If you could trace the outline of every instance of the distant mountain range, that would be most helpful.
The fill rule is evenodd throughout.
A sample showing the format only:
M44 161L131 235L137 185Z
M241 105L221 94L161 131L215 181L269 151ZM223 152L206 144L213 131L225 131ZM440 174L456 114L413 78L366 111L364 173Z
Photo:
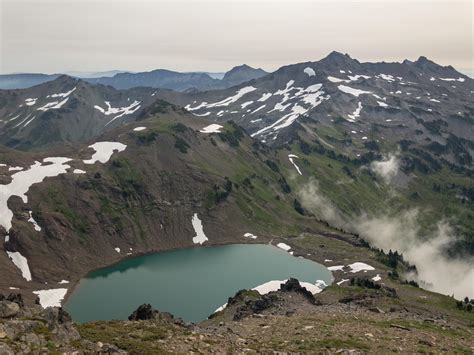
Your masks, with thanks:
M145 72L134 73L119 71L111 71L95 73L81 72L71 72L65 73L71 76L83 79L93 84L99 84L108 85L118 89L128 89L134 87L140 87L162 88L180 91L197 91L228 88L246 81L259 78L268 73L261 69L254 69L247 65L243 65L235 67L226 73L215 73L195 72L183 73L161 69ZM0 75L0 89L17 89L26 88L53 80L59 77L62 74L10 74L6 75Z

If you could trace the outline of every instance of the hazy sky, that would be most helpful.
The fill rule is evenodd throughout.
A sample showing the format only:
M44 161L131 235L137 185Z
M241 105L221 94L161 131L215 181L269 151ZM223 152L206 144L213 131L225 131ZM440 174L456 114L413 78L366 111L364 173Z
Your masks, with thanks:
M473 1L382 0L374 1L294 1L251 1L147 0L0 0L0 69L1 73L26 72L102 71L114 69L140 71L164 68L182 71L224 71L243 63L273 71L283 65L297 62L318 60L333 50L344 52L361 61L400 61L406 58L413 60L422 55L444 65L450 64L459 69L473 70Z

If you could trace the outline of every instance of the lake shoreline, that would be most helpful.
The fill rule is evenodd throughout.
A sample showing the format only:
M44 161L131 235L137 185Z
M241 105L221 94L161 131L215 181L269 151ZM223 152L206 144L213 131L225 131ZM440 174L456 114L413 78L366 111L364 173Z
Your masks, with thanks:
M212 312L224 300L234 295L239 289L249 289L270 281L283 280L289 277L301 278L301 281L316 284L317 280L321 280L327 285L334 283L334 277L324 264L308 258L294 256L271 243L251 242L249 243L231 243L207 245L203 248L179 248L163 252L151 253L145 253L125 258L109 267L101 268L90 272L83 278L73 284L63 302L63 307L74 316L74 308L81 307L85 304L90 304L83 310L88 311L90 307L96 308L96 312L106 312L106 310L97 307L97 299L114 300L113 294L123 296L119 307L128 301L133 303L133 310L141 304L150 302L150 297L159 301L160 297L164 297L165 302L174 302L174 297L167 297L168 288L177 287L176 296L199 292L205 292L200 297L196 296L199 302L215 302L216 307L208 312ZM134 294L129 293L124 284L131 284L134 289L147 289L146 296L140 295L136 305L133 301ZM143 259L143 257L164 254L164 258L157 259ZM202 256L214 257L212 263L203 262ZM271 245L273 249L259 248L251 248L251 244L266 247ZM114 270L114 266L125 262L124 269ZM74 294L81 299L71 303L71 298ZM186 283L174 281L187 278L191 281ZM187 255L178 265L175 259ZM94 275L87 277L98 271L103 271L105 275ZM149 271L161 263L165 263L154 271ZM214 289L214 281L220 285L219 289ZM137 258L137 264L126 262ZM188 254L193 250L200 250L197 254ZM202 275L214 275L209 278L202 279ZM88 279L84 286L80 284L83 279ZM227 255L228 259L222 260L222 254ZM163 273L167 266L171 271ZM170 275L172 275L172 282L168 284ZM193 284L194 288L184 291ZM146 276L152 280L145 282ZM212 297L217 297L217 300L212 301ZM220 249L211 247L221 247L226 249ZM194 274L200 270L202 274ZM196 306L197 312L202 310ZM156 290L158 284L161 289ZM82 310L79 314L84 315ZM107 304L109 308L113 305ZM164 310L169 311L165 306ZM236 248L226 248L232 246ZM110 297L105 296L110 293ZM78 322L82 321L76 318Z

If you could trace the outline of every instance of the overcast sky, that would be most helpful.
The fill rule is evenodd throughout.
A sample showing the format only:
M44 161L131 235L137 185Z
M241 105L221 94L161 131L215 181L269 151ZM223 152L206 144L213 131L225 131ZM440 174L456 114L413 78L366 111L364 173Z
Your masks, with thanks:
M245 63L271 71L283 65L298 62L319 60L333 50L344 52L361 61L400 61L406 58L414 60L422 54L443 65L451 64L458 69L473 70L473 1L418 1L414 0L342 1L256 1L140 0L44 0L0 0L0 69L1 73L26 72L102 71L115 69L141 71L163 68L181 71L225 71L236 65Z

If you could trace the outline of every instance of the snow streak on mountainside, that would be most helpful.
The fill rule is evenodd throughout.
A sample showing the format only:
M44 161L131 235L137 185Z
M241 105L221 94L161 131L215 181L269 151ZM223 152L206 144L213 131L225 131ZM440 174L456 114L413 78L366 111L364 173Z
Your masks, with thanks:
M0 100L5 103L0 109L0 144L24 150L67 142L85 142L114 127L136 120L144 108L157 101L156 94L157 90L149 88L140 88L121 91L100 85L92 85L80 80L65 76L61 76L55 80L28 89L18 90L0 90Z
M324 127L338 126L354 141L364 141L368 139L368 132L376 125L381 133L377 139L387 139L394 132L397 139L415 136L415 131L423 140L425 135L431 136L439 124L446 127L446 131L466 139L472 138L470 114L474 111L472 103L474 92L474 81L451 67L442 67L423 57L414 62L406 61L402 63L361 63L347 55L334 52L320 61L286 66L269 75L253 81L251 85L242 85L225 90L201 93L175 95L162 92L164 98L184 106L196 116L204 115L217 121L233 120L247 130L251 135L268 144L281 145L290 140L294 129L303 126L308 130L308 118Z

